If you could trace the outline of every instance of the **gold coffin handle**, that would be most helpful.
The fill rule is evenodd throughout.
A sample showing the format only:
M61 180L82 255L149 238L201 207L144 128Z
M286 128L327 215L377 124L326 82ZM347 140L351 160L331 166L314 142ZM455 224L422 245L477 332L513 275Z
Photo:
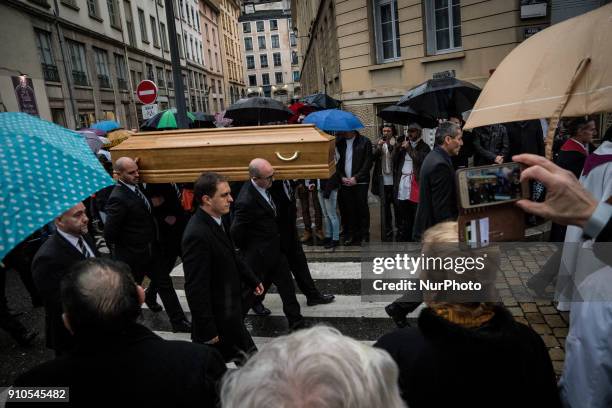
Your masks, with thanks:
M290 157L284 157L279 151L275 152L276 155L279 160L289 162L297 159L299 155L299 151L295 151Z

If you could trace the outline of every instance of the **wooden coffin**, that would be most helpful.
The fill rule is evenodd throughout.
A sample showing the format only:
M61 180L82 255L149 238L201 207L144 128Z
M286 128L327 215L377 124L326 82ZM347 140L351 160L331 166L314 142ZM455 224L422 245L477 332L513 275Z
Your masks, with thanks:
M335 173L335 138L319 130L312 125L274 125L262 126L207 129L195 129L138 133L111 149L111 154L113 161L122 156L138 157L141 181L149 183L180 182L194 182L201 173L211 171L223 174L230 180L248 180L248 165L251 160L258 157L268 160L275 169L275 179L328 178Z

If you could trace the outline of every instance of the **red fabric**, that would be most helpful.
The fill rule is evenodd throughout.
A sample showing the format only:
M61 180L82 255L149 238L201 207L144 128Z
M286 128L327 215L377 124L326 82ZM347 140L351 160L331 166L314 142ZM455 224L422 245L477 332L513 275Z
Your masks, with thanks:
M420 200L419 193L419 186L416 180L416 178L413 174L411 178L411 190L409 200L416 203L419 203L419 198Z
M581 144L573 139L569 138L563 145L562 144L561 151L573 151L581 153L586 156L587 156L587 152L582 144Z
M183 188L181 196L181 204L184 210L190 212L193 210L193 200L194 196L193 191L192 189L184 188Z
M301 102L297 102L289 106L289 109L294 113L288 120L288 124L294 124L298 123L299 116L302 114L305 116L314 111L316 111L316 108L305 104Z

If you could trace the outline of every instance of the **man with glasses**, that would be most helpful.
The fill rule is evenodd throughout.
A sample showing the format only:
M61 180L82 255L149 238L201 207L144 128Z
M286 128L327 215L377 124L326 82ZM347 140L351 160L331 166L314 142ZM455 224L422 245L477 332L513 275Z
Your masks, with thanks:
M300 306L297 300L288 262L286 257L281 251L281 237L276 219L278 211L269 189L272 185L274 176L274 169L268 161L256 157L249 165L250 182L244 184L235 202L233 221L231 228L231 235L244 260L264 283L264 294L256 296L251 292L246 295L246 303L247 307L255 305L254 310L259 315L271 314L261 303L272 282L276 286L283 303L283 310L288 320L290 330L296 330L304 326L303 318L300 312Z

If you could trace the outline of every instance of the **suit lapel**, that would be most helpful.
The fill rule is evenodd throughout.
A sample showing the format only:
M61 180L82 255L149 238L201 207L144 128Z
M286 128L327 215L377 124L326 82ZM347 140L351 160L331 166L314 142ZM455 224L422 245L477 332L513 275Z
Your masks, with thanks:
M131 190L131 189L122 183L120 181L119 185L123 188L125 192L132 200L137 201L140 206L148 213L150 213L150 212L146 205L136 192ZM148 200L144 194L144 192L142 192L146 200ZM151 209L153 208L151 202L148 203L151 205Z
M218 239L232 250L234 250L234 246L231 240L226 232L224 232L220 225L218 225L216 221L208 214L200 208L198 208L198 215L210 228L213 233Z
M66 250L67 251L73 255L71 256L77 257L82 260L86 259L85 258L83 254L74 246L63 237L60 233L56 231L55 234L57 239L61 246L63 246Z
M250 185L249 186L249 190L251 194L259 204L260 205L274 216L275 216L274 211L272 207L269 202L267 202L264 198L259 192L253 185L251 181L249 181Z

